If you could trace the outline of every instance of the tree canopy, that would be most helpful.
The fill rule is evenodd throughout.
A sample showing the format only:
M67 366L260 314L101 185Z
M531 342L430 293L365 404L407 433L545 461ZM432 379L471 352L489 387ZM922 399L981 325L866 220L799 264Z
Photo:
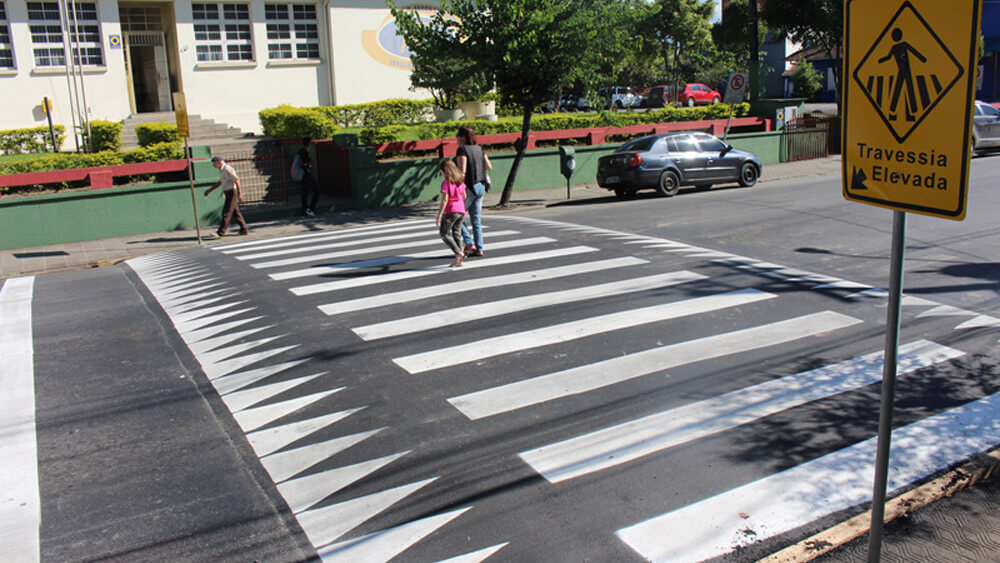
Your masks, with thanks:
M794 41L808 47L819 48L832 59L840 61L843 51L844 29L844 0L796 0L792 3L785 0L765 0L762 15L769 27L790 38ZM832 65L839 104L841 87L840 64Z

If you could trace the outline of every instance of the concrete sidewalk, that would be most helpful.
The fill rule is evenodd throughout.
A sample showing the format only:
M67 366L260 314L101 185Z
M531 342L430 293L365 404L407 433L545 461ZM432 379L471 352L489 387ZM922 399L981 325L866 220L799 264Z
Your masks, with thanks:
M197 246L197 235L195 229L189 229L80 242L0 251L0 278L39 274L63 270L101 266L125 259L158 252ZM438 206L433 201L402 206L324 214L308 220L293 217L250 224L251 235L239 239L249 240L339 228L346 226L409 217L433 217ZM836 174L840 172L841 161L839 155L826 158L768 165L764 166L761 182L826 174ZM566 201L566 187L513 192L510 212L523 212ZM612 193L589 183L574 185L571 190L573 200L613 197ZM506 212L490 209L499 202L500 190L494 190L486 195L484 214ZM217 244L221 241L210 236L217 225L201 225L202 245ZM224 242L234 242L237 238L234 228Z
M1000 561L1000 478L994 476L1000 467L1000 450L996 450L890 501L885 514L899 518L886 526L882 552L882 560L903 562ZM182 230L58 245L0 251L0 278L49 273L64 270L110 265L125 259L158 252L190 248L198 245L195 230ZM248 237L226 236L225 242L259 239L340 228L345 226L416 217L433 218L437 208L435 201L396 207L333 213L306 220L293 218L251 223ZM824 561L864 561L867 555L869 516L865 513L777 553L765 560L773 562L807 561L819 558ZM841 174L841 160L838 155L821 159L765 165L761 183L811 176ZM514 192L509 210L488 209L499 202L499 189L487 194L484 213L526 212L566 201L566 187ZM604 198L615 199L611 193L591 183L572 186L572 200ZM209 236L215 225L202 225L205 246L222 242ZM973 487L980 480L983 485Z

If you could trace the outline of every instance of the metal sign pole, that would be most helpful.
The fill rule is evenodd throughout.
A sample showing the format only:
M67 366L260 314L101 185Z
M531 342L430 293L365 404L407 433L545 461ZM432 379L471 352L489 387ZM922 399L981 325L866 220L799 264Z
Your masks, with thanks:
M189 144L188 136L184 136L185 149L185 153L188 163L189 181L192 198L198 245L202 245L202 239L200 231L200 224L193 178L193 166Z
M899 335L906 229L906 213L895 209L893 219L893 231L885 344L879 425L873 497L868 556L868 563L877 563L880 559L884 515L887 487L895 387L897 368L897 355Z

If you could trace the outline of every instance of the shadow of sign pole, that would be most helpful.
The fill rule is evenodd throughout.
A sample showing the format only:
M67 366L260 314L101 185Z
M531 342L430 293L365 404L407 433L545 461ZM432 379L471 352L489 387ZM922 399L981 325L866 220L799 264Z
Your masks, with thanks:
M176 120L177 125L178 135L184 138L185 151L185 156L188 166L189 184L191 192L194 216L196 228L196 237L199 245L203 244L200 229L200 224L193 178L194 176L192 156L189 144L190 131L185 98L183 92L176 92L172 94Z

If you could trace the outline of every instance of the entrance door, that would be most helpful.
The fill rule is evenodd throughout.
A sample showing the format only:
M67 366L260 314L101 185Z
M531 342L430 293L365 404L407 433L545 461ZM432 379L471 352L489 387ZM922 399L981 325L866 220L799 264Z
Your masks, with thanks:
M127 62L129 67L135 101L135 109L137 113L171 111L169 71L163 33L126 33Z

